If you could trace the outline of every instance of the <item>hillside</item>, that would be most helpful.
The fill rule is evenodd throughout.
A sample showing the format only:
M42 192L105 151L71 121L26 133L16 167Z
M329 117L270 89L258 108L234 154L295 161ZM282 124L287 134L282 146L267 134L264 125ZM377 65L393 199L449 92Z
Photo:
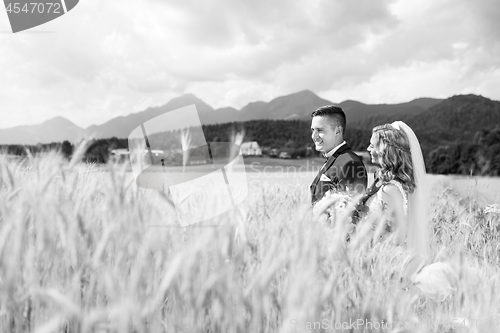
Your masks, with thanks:
M173 99L163 106L150 108L144 111L114 118L101 125L93 125L84 130L87 137L100 138L109 138L113 137L122 138L127 138L131 131L141 124L150 119L170 111L189 105L195 104L201 119L214 110L214 109L192 94L186 94Z
M431 145L445 144L457 141L462 142L471 141L476 133L483 130L491 130L500 123L500 102L491 100L482 96L472 95L458 95L447 99L426 111L412 117L408 117L407 122L414 130L421 140Z
M442 100L430 98L420 98L406 103L394 104L389 104L369 105L354 101L346 101L339 104L344 110L348 118L348 126L363 129L370 129L378 125L399 120L405 121L409 118L422 113L443 101Z
M0 144L14 144L35 145L39 143L60 142L64 141L77 142L83 137L99 139L112 137L127 138L132 130L146 121L169 111L193 104L196 105L202 125L209 125L267 119L272 120L303 120L310 123L310 113L322 105L335 104L319 97L309 90L275 98L269 102L251 102L239 111L231 107L215 109L192 94L186 94L171 100L163 106L149 108L140 112L114 118L100 125L93 125L84 130L63 117L54 118L39 125L23 126L0 130ZM345 110L348 119L348 130L370 131L374 126L396 120L403 120L413 127L426 148L458 140L469 140L478 130L490 129L500 121L499 102L475 95L459 95L443 100L428 98L421 98L405 103L372 105L350 100L337 104ZM276 131L275 127L268 131ZM280 131L282 136L287 136Z
M281 119L285 120L294 119L302 119L305 117L310 117L311 112L320 107L326 105L335 104L327 100L321 98L309 90L305 90L300 92L276 98L267 103L263 102L257 102L251 103L241 109L238 120L241 121L263 119Z
M70 121L62 117L56 117L46 121L39 125L19 126L6 129L0 129L0 144L12 144L31 145L39 143L62 142L66 140L72 142L77 142L83 137L84 133L83 129L82 129Z

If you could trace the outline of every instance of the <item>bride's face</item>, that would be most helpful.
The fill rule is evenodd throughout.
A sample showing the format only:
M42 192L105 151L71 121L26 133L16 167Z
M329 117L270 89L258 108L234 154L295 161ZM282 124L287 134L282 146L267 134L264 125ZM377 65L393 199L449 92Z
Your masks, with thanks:
M380 160L381 152L375 147L378 147L378 142L376 137L373 133L370 140L370 144L367 149L370 154L371 158L371 162L377 165L380 165Z

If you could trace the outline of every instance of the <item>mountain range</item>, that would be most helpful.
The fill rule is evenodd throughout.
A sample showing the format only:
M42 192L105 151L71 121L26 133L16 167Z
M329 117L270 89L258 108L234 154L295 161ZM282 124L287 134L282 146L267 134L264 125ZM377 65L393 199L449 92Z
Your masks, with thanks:
M370 129L375 125L398 120L405 121L414 128L417 135L432 135L437 140L449 140L455 137L465 137L480 125L489 128L500 122L500 103L481 96L471 95L458 95L447 99L419 98L406 103L394 104L365 104L357 101L349 100L339 103L335 103L321 98L308 90L276 98L268 102L253 102L238 110L230 107L215 109L192 94L186 94L171 100L163 106L149 108L143 111L114 118L100 125L93 125L84 129L61 116L46 121L39 125L21 126L0 130L0 144L15 144L34 145L38 143L61 142L65 140L76 143L83 138L127 138L133 129L148 120L169 111L195 104L202 124L211 124L262 119L283 120L309 120L311 112L321 106L332 104L342 107L346 113L349 128Z

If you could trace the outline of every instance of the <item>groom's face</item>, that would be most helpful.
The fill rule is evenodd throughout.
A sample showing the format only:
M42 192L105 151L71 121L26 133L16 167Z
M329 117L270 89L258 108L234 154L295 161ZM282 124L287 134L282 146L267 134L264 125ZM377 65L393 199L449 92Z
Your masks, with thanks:
M315 144L316 150L326 154L338 145L343 142L342 129L340 126L335 126L335 122L331 119L325 116L317 116L312 118L311 129L311 136Z

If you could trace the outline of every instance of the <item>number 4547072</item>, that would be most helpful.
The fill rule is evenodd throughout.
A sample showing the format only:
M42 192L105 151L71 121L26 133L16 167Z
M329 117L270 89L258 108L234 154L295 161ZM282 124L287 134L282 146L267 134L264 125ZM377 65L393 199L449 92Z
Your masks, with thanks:
M27 13L53 13L60 14L61 7L60 3L26 3L21 7L22 4L18 3L9 3L6 9L8 13L18 13L22 12Z

